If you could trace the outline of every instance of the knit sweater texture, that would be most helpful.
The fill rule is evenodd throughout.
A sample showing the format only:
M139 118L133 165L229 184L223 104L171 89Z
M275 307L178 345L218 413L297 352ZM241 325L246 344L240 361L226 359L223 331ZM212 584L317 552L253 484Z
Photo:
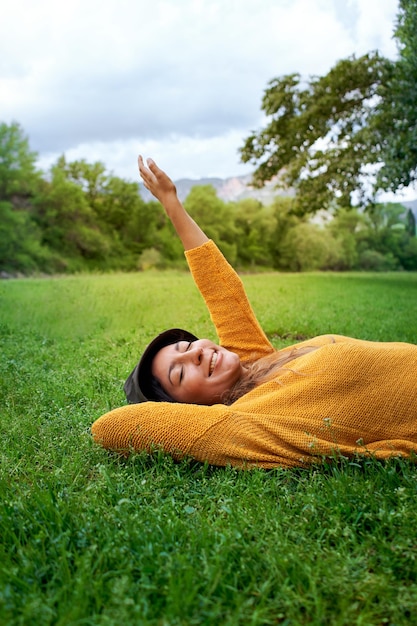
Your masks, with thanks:
M417 346L398 342L382 343L355 339L338 335L324 335L299 343L296 347L313 346L318 348L294 359L271 380L257 387L229 406L219 404L211 406L157 402L127 405L108 412L95 421L91 429L95 440L106 448L128 455L130 451L161 449L178 459L188 456L200 461L220 466L231 465L242 467L260 466L264 468L301 466L327 457L371 454L381 459L397 456L409 457L417 453ZM239 354L242 362L269 354L275 351L259 324L249 303L240 279L213 242L185 252L195 282L205 300L218 335L220 345Z

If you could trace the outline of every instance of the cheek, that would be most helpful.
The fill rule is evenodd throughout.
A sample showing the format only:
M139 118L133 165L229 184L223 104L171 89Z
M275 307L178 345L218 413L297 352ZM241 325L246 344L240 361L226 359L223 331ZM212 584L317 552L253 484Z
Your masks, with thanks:
M229 362L232 368L233 367L235 369L239 367L240 365L240 360L237 354L232 352L229 352L228 354L229 358Z
M239 358L236 354L231 352L227 352L224 356L224 360L223 364L224 368L224 377L229 380L236 381L240 374L241 367Z

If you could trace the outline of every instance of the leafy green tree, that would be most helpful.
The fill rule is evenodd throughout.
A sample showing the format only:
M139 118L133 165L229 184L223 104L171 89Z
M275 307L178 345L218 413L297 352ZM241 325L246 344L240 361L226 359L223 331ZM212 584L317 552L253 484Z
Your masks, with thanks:
M413 269L413 262L412 255L413 245L409 240L414 239L407 231L407 214L404 206L398 203L380 203L366 213L365 217L367 228L358 232L358 246L360 253L359 263L366 269ZM386 261L377 263L378 267L373 267L373 263L377 261L377 256L371 258L369 250L377 253ZM366 267L364 267L364 258L366 258ZM369 259L373 260L371 265Z
M406 219L406 230L410 237L415 237L416 235L416 219L412 210L410 208L407 210Z
M41 243L41 232L34 224L30 214L27 210L15 210L10 202L0 201L0 270L8 272L16 272L30 273L38 270L49 271L56 268L53 256L47 248Z
M292 186L296 190L303 213L314 212L322 208L330 208L335 205L351 207L353 192L359 193L359 202L364 207L374 202L374 194L381 189L397 190L417 180L417 0L399 0L399 11L394 33L399 49L399 59L394 62L384 58L374 51L359 58L352 57L339 61L327 75L303 81L299 73L272 79L263 95L262 108L269 118L265 128L251 134L240 149L243 162L252 162L256 167L254 182L259 186L277 176L281 185Z
M0 123L0 200L14 201L16 196L23 198L31 197L35 191L41 174L35 170L36 153L30 150L28 139L24 134L22 129L18 123L15 122L9 125L4 123Z
M375 120L375 126L383 145L381 159L385 162L378 174L378 184L385 189L395 190L408 185L417 179L417 26L417 0L399 0L399 10L394 34L398 44L399 60L393 65L392 72L388 79L381 87L382 99L378 108L378 114Z
M403 269L410 271L417 271L417 239L415 236L411 237L404 237L404 241L402 246L400 249L400 259Z
M235 263L237 256L237 248L236 237L238 233L235 225L234 210L233 206L224 202L217 196L216 191L212 185L202 185L193 187L185 200L184 205L186 209L206 233L208 237L214 240L230 262Z
M398 261L391 252L384 254L374 249L369 249L367 248L362 250L359 257L359 268L362 270L375 272L382 271L380 272L394 271L398 269Z
M157 235L158 231L160 209L155 202L145 203L139 193L139 185L135 182L129 182L114 176L108 176L101 189L100 193L95 197L92 206L98 224L100 228L112 242L113 254L117 254L120 267L127 270L136 268L138 257L146 248L150 248L157 244L158 239Z
M327 224L327 229L338 244L338 256L331 269L338 270L349 270L355 268L358 262L358 233L365 228L365 216L356 209L338 209L332 220Z
M337 242L331 237L330 233L321 228L317 225L309 222L300 221L297 225L289 230L282 244L282 257L286 258L286 265L285 269L292 271L308 271L331 268L335 263L338 256Z
M296 213L296 203L293 198L277 196L272 203L271 208L273 212L274 224L274 229L271 236L270 243L270 252L272 259L273 268L285 270L289 269L289 259L292 251L287 247L288 237L288 233L299 224L303 220Z
M247 198L236 203L235 208L235 224L238 231L237 241L238 245L238 255L237 262L246 265L259 265L272 266L271 243L272 236L275 229L276 221L272 207L264 207L259 201L251 198Z
M171 245L172 233L162 212L156 202L145 203L139 192L139 183L129 182L107 173L104 164L97 162L91 164L83 160L68 163L62 156L57 164L68 182L78 185L82 190L89 207L92 212L91 216L97 229L104 233L111 247L108 256L119 268L127 270L136 269L139 256L145 249L155 247L159 249L162 255L171 260L183 257L179 245Z
M394 232L394 230L404 230L405 226L405 219L406 211L403 205L399 203L387 202L389 203L380 203L370 208L367 213L366 218L372 229L375 233L388 232Z
M19 124L15 122L11 124L0 123L0 269L10 271L30 272L39 269L48 270L51 260L51 256L41 242L41 235L32 218L32 202L41 180L40 174L35 168L36 153L30 150L28 140Z
M127 233L129 225L133 216L141 205L141 209L145 204L139 194L139 187L138 183L124 181L123 179L113 176L109 176L102 188L100 194L95 197L92 205L101 223L106 224L109 230L113 231L117 231L123 234Z
M81 187L85 194L89 204L89 206L93 208L95 204L99 202L104 193L108 178L104 164L100 162L90 163L83 159L71 162L67 162L65 156L61 156L58 160L55 167L62 170L67 180L75 183Z
M277 175L282 184L296 189L300 211L305 214L332 207L336 198L339 204L346 207L352 206L352 193L362 189L362 202L366 199L367 180L371 175L368 166L379 162L381 146L372 144L369 128L369 120L373 113L376 97L391 68L391 62L376 53L370 53L358 58L354 56L340 61L324 77L314 77L305 82L299 74L293 74L271 80L265 92L262 103L262 108L269 120L265 128L250 135L241 149L241 157L244 162L253 162L257 167L254 176L254 183L259 186Z
M110 242L97 226L94 214L81 187L72 181L67 179L65 171L58 165L51 168L51 180L43 182L42 188L36 199L36 220L43 233L43 243L60 254L64 265L67 261L69 269L80 269L90 261L105 260L112 249Z

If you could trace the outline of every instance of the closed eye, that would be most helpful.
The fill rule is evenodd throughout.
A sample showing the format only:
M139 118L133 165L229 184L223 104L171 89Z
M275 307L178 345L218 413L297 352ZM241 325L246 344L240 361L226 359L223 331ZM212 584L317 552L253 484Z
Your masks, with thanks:
M181 368L179 380L180 384L182 382L184 375L184 366L181 367ZM187 346L185 350L183 351L185 352L189 350L192 344L192 341L190 341Z
M183 344L187 344L184 350L182 351L184 352L188 351L191 346L192 342L191 341L189 342L184 341L182 342L178 342L177 346L176 347L177 350L180 351L180 343Z

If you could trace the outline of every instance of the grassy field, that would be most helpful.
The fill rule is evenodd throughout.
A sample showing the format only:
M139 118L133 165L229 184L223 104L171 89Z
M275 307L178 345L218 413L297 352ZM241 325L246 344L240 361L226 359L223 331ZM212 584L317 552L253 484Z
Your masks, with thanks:
M125 461L91 443L90 424L108 409L124 404L122 385L146 343L161 329L180 325L199 335L216 339L203 303L187 273L171 272L2 281L0 285L0 430L0 625L115 625L191 625L264 626L326 625L395 626L417 624L417 467L408 461L394 460L384 465L372 459L345 461L307 469L240 472L232 468L214 468L188 461L176 465L168 456L137 454ZM272 273L242 277L258 317L276 348L314 335L331 332L382 341L397 340L417 343L417 274L323 274L283 275Z

